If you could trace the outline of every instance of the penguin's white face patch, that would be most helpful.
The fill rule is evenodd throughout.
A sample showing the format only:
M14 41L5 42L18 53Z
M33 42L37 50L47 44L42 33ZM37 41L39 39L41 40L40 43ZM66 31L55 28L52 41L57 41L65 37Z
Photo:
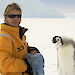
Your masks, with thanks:
M62 45L61 38L57 37L56 36L56 41L58 42L55 43L56 47L60 47Z
M57 42L61 42L61 39L58 37L56 37L56 40Z

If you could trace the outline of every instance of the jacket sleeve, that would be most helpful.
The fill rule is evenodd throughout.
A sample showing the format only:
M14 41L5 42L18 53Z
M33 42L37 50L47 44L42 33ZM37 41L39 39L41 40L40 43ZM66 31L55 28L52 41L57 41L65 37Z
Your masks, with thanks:
M12 44L12 39L10 37L6 37L0 36L0 70L3 72L23 72L27 70L27 65L26 64L22 59L14 57L12 54L12 49L13 51Z

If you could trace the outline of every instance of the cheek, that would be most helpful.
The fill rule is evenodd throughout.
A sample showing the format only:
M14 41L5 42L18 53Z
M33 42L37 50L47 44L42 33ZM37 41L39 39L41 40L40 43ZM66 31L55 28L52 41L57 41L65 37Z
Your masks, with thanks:
M18 21L19 25L21 23L21 19L19 19Z
M21 22L21 19L19 19L19 22Z
M62 44L63 43L57 42L55 44L56 47L60 47Z
M21 22L21 19L19 18L15 19L14 20L14 21Z
M11 23L13 21L11 19L7 18L6 17L6 22Z

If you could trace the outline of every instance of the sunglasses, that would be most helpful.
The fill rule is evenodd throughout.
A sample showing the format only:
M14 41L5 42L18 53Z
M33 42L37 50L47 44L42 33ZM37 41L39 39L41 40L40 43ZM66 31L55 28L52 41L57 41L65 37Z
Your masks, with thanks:
M15 17L20 18L23 16L20 14L12 14L8 15L4 15L10 18L17 18Z

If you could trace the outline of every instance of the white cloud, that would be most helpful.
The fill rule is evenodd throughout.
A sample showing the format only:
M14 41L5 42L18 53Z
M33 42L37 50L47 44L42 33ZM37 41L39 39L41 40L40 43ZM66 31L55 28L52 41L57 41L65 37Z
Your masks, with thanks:
M2 3L1 9L2 11L0 14L2 14L3 10L4 10L5 6L12 2L16 2L22 7L23 11L23 17L36 18L36 17L39 18L61 18L65 16L62 14L62 13L55 9L50 7L49 5L45 4L44 4L41 2L37 0L10 0L12 1L8 0L4 1L4 0L0 2L1 3L0 6ZM2 4L3 2L5 4Z
M50 18L48 17L52 18L56 17L54 18L63 17L65 16L57 10L53 8L52 8L48 5L47 4L43 4L43 3L37 0L32 0L34 1L28 0L27 0L23 6L22 5L23 9L24 11L25 9L24 13L26 13L24 15L28 17L40 17L45 18L43 17L47 18L45 17ZM24 7L24 5L25 5L25 6Z
M50 6L51 7L55 8L62 12L67 13L75 13L75 0L38 0L41 2Z

